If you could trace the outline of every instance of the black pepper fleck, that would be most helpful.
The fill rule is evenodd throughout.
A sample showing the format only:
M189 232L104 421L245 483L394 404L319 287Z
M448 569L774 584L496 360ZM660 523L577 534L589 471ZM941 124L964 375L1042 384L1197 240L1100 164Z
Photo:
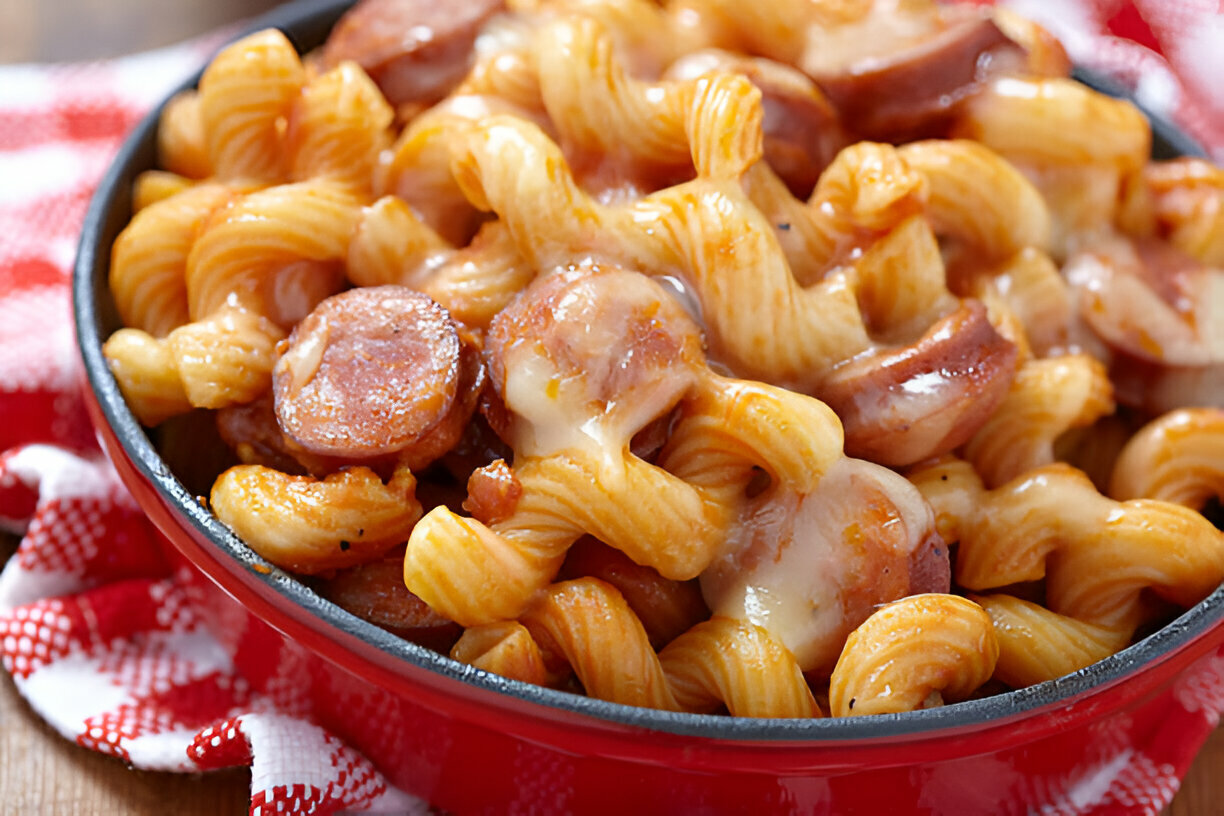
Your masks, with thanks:
M341 551L348 551L350 548L350 542L344 540L340 540L339 544Z

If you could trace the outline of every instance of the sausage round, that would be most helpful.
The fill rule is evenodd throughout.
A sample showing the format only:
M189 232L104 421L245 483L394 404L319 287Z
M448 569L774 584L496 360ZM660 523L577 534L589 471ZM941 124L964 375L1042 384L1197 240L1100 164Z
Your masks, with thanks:
M496 399L486 401L485 414L498 434L512 441L517 454L543 455L599 438L599 443L621 445L653 420L668 413L694 380L702 364L702 333L681 305L650 277L623 269L586 264L539 278L495 317L486 338L485 354L490 382Z
M435 0L361 0L341 18L324 45L323 61L328 68L346 60L354 60L371 76L393 107L413 103L428 105L440 100L461 81L471 66L475 39L486 21L504 8L504 0L459 0L455 2L439 2Z
M690 53L672 64L665 76L671 79L692 79L714 70L734 71L747 77L762 94L764 151L765 161L787 184L794 195L807 199L823 170L850 141L832 105L808 77L787 65L764 58L748 57L715 49Z
M399 454L421 443L450 419L464 383L474 379L468 368L479 363L476 355L465 352L454 323L442 307L423 294L402 286L356 288L326 299L294 329L273 372L276 417L285 433L304 449L314 454L361 461Z
M991 326L984 306L977 300L966 300L954 313L934 323L920 339L912 345L862 355L834 369L814 393L843 419L846 454L891 466L907 465L947 452L964 443L983 426L1005 396L1015 373L1018 349Z
M821 51L816 48L804 68L840 112L842 120L857 138L895 142L940 135L940 129L959 102L977 92L986 78L1016 68L1023 63L1024 49L1008 38L985 12L975 9L941 8L927 37L917 40L885 29L878 32L876 47L888 50L860 54L848 64L837 66L820 64Z

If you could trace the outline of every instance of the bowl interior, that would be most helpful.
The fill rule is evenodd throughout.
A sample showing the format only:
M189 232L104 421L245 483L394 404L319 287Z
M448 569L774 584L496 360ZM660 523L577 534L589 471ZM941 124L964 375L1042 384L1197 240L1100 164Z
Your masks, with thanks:
M107 283L111 243L131 218L131 186L138 173L155 166L157 109L144 119L129 137L97 189L85 220L74 272L74 319L89 386L104 417L131 463L177 513L215 547L221 561L260 580L260 591L277 606L292 605L308 611L325 637L356 637L376 648L390 663L427 670L446 678L458 696L471 687L507 696L516 705L541 706L587 716L597 720L679 734L730 740L828 741L865 740L959 729L1034 713L1119 683L1144 666L1153 664L1191 644L1224 618L1224 588L1218 590L1170 624L1124 651L1071 675L1028 688L935 709L875 717L805 720L757 720L720 716L680 714L626 706L560 692L491 675L405 641L335 606L283 571L263 561L197 502L195 496L171 471L125 403L101 350L106 337L121 326ZM297 0L258 20L251 28L280 27L303 52L322 43L331 27L351 1ZM1153 156L1202 155L1202 149L1170 123L1149 113L1153 128ZM1077 78L1103 91L1123 95L1099 77L1080 71ZM223 574L210 576L224 587L229 579ZM362 657L349 667L360 674Z

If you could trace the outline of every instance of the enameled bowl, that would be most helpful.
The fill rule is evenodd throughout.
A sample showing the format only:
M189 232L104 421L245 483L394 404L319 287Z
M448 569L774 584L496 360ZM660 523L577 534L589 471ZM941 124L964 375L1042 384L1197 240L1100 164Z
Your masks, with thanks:
M761 720L671 713L623 706L502 679L406 642L342 610L256 555L205 509L169 468L123 400L100 346L119 323L107 283L111 243L130 218L130 189L136 174L155 165L156 110L131 135L97 190L84 226L74 277L75 321L87 376L86 394L99 437L126 486L175 548L196 570L203 609L240 668L256 688L279 675L299 684L317 720L372 759L391 782L451 812L610 813L836 812L845 814L1091 812L1128 762L1152 746L1205 737L1206 729L1185 735L1185 686L1224 652L1224 590L1218 590L1173 622L1130 648L1072 675L1014 692L914 713L845 719ZM252 27L281 27L302 51L320 44L349 2L308 0L283 6ZM1200 152L1183 135L1154 120L1158 156ZM1143 810L1143 796L1114 796L1104 810ZM1175 784L1185 765L1158 772L1150 784ZM1186 764L1197 745L1182 746Z

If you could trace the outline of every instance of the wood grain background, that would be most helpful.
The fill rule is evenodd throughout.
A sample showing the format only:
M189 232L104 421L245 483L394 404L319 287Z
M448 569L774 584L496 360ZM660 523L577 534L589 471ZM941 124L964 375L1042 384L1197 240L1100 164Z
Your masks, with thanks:
M18 695L10 676L0 671L0 814L56 813L71 816L122 814L157 816L169 812L185 816L247 813L249 771L240 768L197 776L132 770L117 760L76 746L55 734ZM277 4L269 0L0 0L0 62L64 61L100 58L170 44L258 13ZM1217 730L1206 744L1166 814L1170 816L1212 816L1224 811L1224 730ZM12 550L12 538L0 538L0 564Z

